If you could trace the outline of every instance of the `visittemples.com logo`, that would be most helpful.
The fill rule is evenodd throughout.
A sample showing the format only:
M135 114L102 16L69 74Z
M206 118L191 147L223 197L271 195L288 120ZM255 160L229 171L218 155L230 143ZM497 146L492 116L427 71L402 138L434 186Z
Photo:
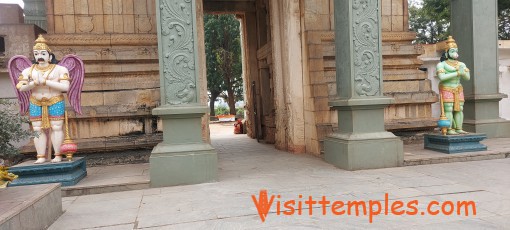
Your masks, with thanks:
M311 196L307 196L299 195L290 199L285 199L282 195L276 194L269 195L267 190L260 190L258 196L252 195L251 197L261 220L263 223L267 219L269 214L274 214L277 216L312 215L332 215L339 216L343 215L354 216L364 216L368 217L369 223L373 223L375 217L382 215L393 215L397 216L406 215L410 216L423 215L429 215L434 216L438 215L451 216L455 215L460 216L476 216L476 203L473 201L432 201L428 202L425 210L419 210L419 200L404 201L398 200L390 200L387 192L382 200L353 200L345 201L328 199L325 195L319 199L315 199Z

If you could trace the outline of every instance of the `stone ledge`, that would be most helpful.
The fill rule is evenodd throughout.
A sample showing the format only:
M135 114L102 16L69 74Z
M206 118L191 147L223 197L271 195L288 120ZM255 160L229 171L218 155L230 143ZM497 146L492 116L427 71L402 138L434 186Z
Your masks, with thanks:
M154 133L152 134L137 135L127 136L118 136L110 137L92 138L74 140L78 143L79 152L78 150L77 156L84 153L120 150L134 149L138 149L148 147L153 147L162 141L162 133ZM32 141L25 146L21 149L21 153L26 154L31 154L36 152Z
M0 230L17 229L47 229L62 213L62 204L60 188L60 184L45 184L43 185L36 185L17 187L9 187L4 189L0 189L0 217Z
M72 45L81 46L85 46L104 45L102 46L127 45L139 46L150 45L157 45L157 34L91 34L80 34L78 37L74 34L48 34L44 36L48 42L48 46L68 46Z
M385 129L390 131L415 130L426 130L433 129L438 126L437 125L437 118L420 118L418 119L414 118L411 118L407 119L402 119L386 120L385 123Z
M81 186L77 185L77 186L64 187L61 189L62 197L79 196L95 194L99 194L117 192L137 190L147 189L150 188L150 180L141 180L139 181L130 182L124 183L114 183L102 185Z
M453 155L445 154L445 157L435 157L420 159L410 159L404 160L404 166L414 166L419 165L436 164L445 163L462 162L473 161L488 160L499 159L510 158L510 150L505 152L481 153L475 153L461 154Z
M416 39L416 33L414 32L382 32L381 34L383 43L388 42L410 42ZM333 31L308 31L308 33L315 33L320 34L320 40L323 42L334 42L335 40L335 32Z

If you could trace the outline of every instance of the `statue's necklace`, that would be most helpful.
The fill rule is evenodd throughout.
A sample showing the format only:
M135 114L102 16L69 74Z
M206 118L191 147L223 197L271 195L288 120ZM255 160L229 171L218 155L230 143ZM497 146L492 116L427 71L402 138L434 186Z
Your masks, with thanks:
M457 68L459 64L459 61L455 60L451 61L453 60L446 60L446 63L451 66L455 68Z
M35 70L39 72L39 76L43 78L41 79L47 80L49 76L53 70L56 66L55 64L51 64L45 67L40 67L39 65L35 65ZM30 75L32 75L31 72Z
M45 67L40 67L39 65L35 65L35 69L40 72L43 72L44 73L52 67L54 65L49 64L51 65L49 65Z

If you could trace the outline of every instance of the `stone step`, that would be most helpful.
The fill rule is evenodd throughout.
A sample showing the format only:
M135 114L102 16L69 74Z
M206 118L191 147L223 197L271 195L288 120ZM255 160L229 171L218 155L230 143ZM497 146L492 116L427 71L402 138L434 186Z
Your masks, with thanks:
M453 154L445 154L445 156L414 159L404 159L404 166L410 166L423 165L434 164L449 163L460 162L475 161L488 160L501 159L510 158L510 151L506 152L482 153Z
M14 187L8 187L0 190L0 230L23 229L47 229L56 219L62 215L62 202L60 190L60 184L55 183L53 184L34 185Z
M77 196L117 192L135 190L146 189L150 187L150 181L148 172L149 170L149 164L145 163L143 164L136 164L116 165L110 166L90 167L87 169L88 175L81 181L77 185L64 187L62 189L62 197Z
M99 194L117 192L146 189L150 188L150 180L143 180L128 182L123 182L107 184L91 185L83 185L63 187L61 189L62 193L62 197L79 196L95 194Z

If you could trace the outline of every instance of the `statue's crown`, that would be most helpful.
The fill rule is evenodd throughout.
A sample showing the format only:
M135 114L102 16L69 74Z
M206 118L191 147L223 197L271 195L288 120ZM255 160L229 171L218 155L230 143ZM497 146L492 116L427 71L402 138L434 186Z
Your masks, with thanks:
M35 46L34 44L33 50L48 50L46 51L51 52L51 50L47 44L45 43L47 42L45 38L40 34L39 35L36 41L35 42Z
M445 51L446 53L449 49L454 48L458 48L456 43L452 36L448 36L448 39L446 41L445 47Z

